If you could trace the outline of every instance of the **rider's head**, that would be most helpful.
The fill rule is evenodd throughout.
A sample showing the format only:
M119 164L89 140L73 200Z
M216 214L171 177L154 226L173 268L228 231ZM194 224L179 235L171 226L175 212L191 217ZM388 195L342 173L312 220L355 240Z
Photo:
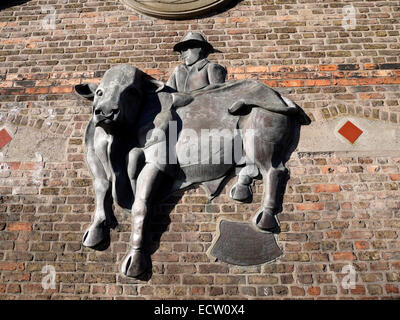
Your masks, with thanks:
M177 43L174 47L174 51L177 51L181 53L181 56L184 61L186 65L192 65L198 61L208 56L208 54L212 53L214 50L211 44L207 42L201 34L197 32L189 32L182 40L181 42Z

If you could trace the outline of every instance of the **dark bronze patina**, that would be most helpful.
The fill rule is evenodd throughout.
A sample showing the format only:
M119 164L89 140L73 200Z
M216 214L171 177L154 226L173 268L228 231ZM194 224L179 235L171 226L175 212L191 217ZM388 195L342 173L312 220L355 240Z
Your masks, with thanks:
M241 259L233 255L234 247L228 247L225 255L221 254L220 245L216 246L215 252L223 259L249 264L262 260L260 255L264 255L264 261L270 257L266 252L273 240L264 231L275 232L280 230L275 215L281 211L284 186L288 178L288 172L285 165L298 142L301 125L309 124L310 120L300 107L267 86L257 81L251 80L225 82L225 68L205 61L204 72L198 72L197 63L202 62L212 48L200 34L189 34L175 49L182 52L186 67L194 68L195 72L185 74L186 80L191 85L179 93L180 85L176 81L179 77L180 69L175 71L167 85L150 77L135 67L128 65L118 65L109 69L98 86L94 84L76 85L76 91L83 97L93 100L93 115L87 127L85 138L87 162L94 179L96 206L93 222L83 237L83 245L96 249L103 249L109 244L109 232L116 224L111 205L113 201L122 207L132 211L132 227L131 248L121 265L121 273L131 277L139 277L150 267L149 255L145 245L146 227L151 206L176 191L200 185L207 190L210 198L215 197L228 177L237 169L239 178L229 193L232 198L241 201L248 201L251 196L250 186L254 178L263 178L264 197L260 210L254 215L254 224L264 232L258 236L253 229L252 239L264 239L268 243L258 246L253 259ZM233 234L239 233L239 229L248 230L248 226L227 225L232 227ZM219 74L218 81L212 81L212 74ZM214 144L216 137L222 141L222 146ZM241 153L236 152L239 145Z
M188 19L198 17L202 17L205 15L215 14L228 7L233 6L238 2L233 0L156 0L152 1L146 0L120 0L124 3L136 10L147 15L159 18L178 20Z
M219 236L211 250L210 254L219 260L227 263L244 266L256 265L268 262L275 259L283 253L276 243L275 237L273 233L256 231L249 223L245 223L223 220L219 224Z

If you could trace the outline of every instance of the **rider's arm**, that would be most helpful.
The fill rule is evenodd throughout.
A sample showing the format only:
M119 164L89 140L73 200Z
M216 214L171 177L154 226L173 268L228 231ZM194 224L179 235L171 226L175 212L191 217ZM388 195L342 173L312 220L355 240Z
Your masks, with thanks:
M208 73L209 83L212 84L222 83L225 82L227 72L225 68L222 66L218 64L214 63L210 63L208 67Z
M168 80L166 84L168 86L176 90L177 90L176 77L177 68L175 68L175 69Z

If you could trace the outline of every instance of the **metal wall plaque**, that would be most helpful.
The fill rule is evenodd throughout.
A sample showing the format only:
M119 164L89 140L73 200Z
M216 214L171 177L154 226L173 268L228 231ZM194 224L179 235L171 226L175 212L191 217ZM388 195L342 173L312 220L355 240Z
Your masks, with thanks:
M249 223L244 223L225 220L221 220L219 227L219 235L217 240L210 250L210 254L221 261L236 265L247 266L261 264L272 261L282 255L282 251L277 244L273 233L261 232L252 227Z
M216 10L224 6L233 1L234 0L120 0L124 3L137 11L153 17L168 19L186 19L198 17Z

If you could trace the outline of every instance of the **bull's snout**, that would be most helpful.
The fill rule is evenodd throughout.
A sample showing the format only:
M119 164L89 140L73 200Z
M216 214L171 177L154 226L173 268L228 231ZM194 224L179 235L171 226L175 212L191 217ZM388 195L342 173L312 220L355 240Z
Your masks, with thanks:
M107 122L111 121L115 121L120 111L118 108L114 108L110 110L109 108L105 109L106 108L96 107L94 110L94 115L98 123L104 121L108 120Z
M118 109L113 109L109 112L107 113L103 110L100 108L96 109L95 108L94 114L98 116L100 115L105 117L106 118L110 118L114 115L118 113Z

